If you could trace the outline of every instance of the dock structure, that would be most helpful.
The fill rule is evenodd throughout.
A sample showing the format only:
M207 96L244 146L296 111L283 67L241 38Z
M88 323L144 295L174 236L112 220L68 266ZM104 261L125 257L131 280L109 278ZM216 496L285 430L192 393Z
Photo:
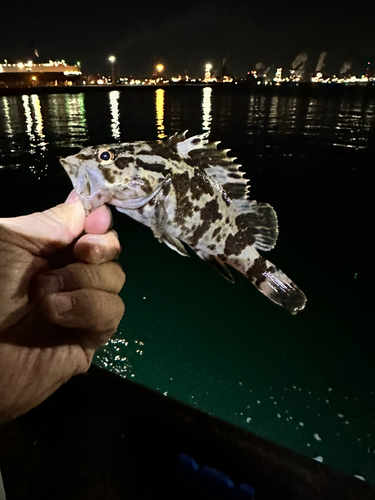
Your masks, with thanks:
M61 61L50 61L46 63L33 63L32 61L15 63L9 63L6 61L0 65L0 87L28 87L51 86L72 86L80 83L82 74L81 69L79 64L75 65L69 65L63 60Z

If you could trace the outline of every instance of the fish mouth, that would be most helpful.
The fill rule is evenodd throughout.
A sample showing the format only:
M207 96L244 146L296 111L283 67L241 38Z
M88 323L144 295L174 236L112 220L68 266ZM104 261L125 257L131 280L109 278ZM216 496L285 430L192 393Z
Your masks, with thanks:
M64 169L68 174L70 177L71 175L71 166L70 162L66 161L68 160L64 158L60 158L59 161L61 165L62 165Z
M68 157L59 159L60 163L68 175L75 189L76 188L77 190L77 180L79 176L80 170L80 164L73 155Z
M83 204L87 215L108 201L110 197L110 193L106 192L104 194L100 181L95 174L95 169L89 173L87 168L87 164L79 161L78 162L74 155L66 158L61 158L60 162L64 169L67 173L73 185L73 187Z

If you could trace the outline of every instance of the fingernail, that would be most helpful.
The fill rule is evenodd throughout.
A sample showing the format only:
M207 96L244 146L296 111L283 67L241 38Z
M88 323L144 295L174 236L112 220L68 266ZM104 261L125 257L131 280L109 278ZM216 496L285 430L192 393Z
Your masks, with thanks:
M74 307L74 303L73 299L70 295L66 295L56 294L53 299L56 310L60 316L68 312Z
M67 198L65 202L66 203L70 203L78 200L79 198L75 190L72 190L68 197Z

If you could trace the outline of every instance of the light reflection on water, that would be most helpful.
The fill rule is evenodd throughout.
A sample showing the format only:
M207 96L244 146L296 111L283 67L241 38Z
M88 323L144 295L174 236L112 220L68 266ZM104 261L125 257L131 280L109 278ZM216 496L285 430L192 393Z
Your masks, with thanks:
M374 124L375 104L372 100L359 99L355 102L343 99L341 101L318 98L303 99L296 97L274 95L270 96L255 94L241 98L247 101L247 113L239 116L238 110L233 114L234 101L230 95L223 95L213 102L213 91L210 87L202 88L200 131L196 126L188 127L191 133L204 132L225 132L232 122L236 122L236 129L251 136L260 135L265 128L268 132L269 148L281 136L305 137L310 140L346 148L364 149L368 144ZM85 94L81 94L52 94L41 98L37 95L14 97L0 96L0 135L1 151L27 157L26 166L30 166L30 155L39 162L50 145L61 149L79 147L90 142L89 125L86 109ZM182 123L182 102L169 96L170 104L167 111L165 107L165 89L157 89L155 93L154 105L156 136L160 139L186 128ZM104 142L110 142L109 137L117 142L121 140L121 113L126 113L127 105L123 96L124 105L121 112L120 91L112 91L108 93L107 110L110 120L110 135L108 130L103 130ZM13 162L7 161L5 166L11 167ZM92 128L97 129L97 124L91 124Z
M81 94L71 95L65 94L65 108L67 120L67 144L70 146L76 146L81 147L83 142L88 139L88 134L85 104L85 95Z
M160 88L156 90L155 95L155 103L156 121L156 125L158 133L158 138L163 140L166 136L165 132L164 117L164 96L165 92L164 90Z
M133 140L154 140L188 129L191 134L209 132L212 140L221 140L224 147L232 148L251 180L251 193L255 199L272 202L279 214L280 236L273 258L305 291L309 301L305 311L292 319L250 290L247 282L236 276L236 285L228 284L196 258L184 259L155 241L147 229L120 215L114 220L124 248L121 260L129 279L124 290L127 311L116 338L102 350L96 361L101 366L179 399L312 457L322 456L325 462L375 482L374 411L375 406L373 362L369 326L372 322L366 285L369 271L362 261L366 247L362 237L369 232L365 217L372 205L366 198L366 168L372 165L375 133L375 98L336 96L330 99L324 97L221 93L207 87L203 89L115 91L92 94L62 94L39 96L0 97L0 168L44 172L55 188L65 179L63 200L70 186L58 162L58 158L75 152L84 145ZM35 185L28 187L32 197ZM372 261L369 253L363 260Z
M212 114L212 88L210 87L206 87L203 89L203 93L202 108L203 115L202 128L203 132L210 132L211 128Z
M116 141L120 141L121 136L120 129L120 120L119 105L120 91L110 91L109 94L110 107L111 117L111 126L112 136Z

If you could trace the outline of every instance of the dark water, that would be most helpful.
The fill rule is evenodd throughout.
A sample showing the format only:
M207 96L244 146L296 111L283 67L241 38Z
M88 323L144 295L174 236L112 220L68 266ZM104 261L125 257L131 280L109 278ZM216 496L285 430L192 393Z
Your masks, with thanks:
M99 365L307 455L375 483L375 461L374 272L372 261L373 195L372 172L374 168L375 133L375 97L360 93L332 93L328 96L292 96L225 93L207 88L89 93L91 94L0 97L0 216L10 216L42 209L64 200L71 186L57 159L75 152L81 145L156 138L187 129L193 133L210 131L212 140L222 140L222 147L230 148L251 179L251 198L271 203L278 213L280 229L278 244L267 257L283 269L308 295L307 309L294 318L264 298L239 273L233 286L194 256L187 260L155 241L150 230L115 212L115 226L123 244L122 264L128 275L123 295L127 309L116 338L100 351L96 361Z

